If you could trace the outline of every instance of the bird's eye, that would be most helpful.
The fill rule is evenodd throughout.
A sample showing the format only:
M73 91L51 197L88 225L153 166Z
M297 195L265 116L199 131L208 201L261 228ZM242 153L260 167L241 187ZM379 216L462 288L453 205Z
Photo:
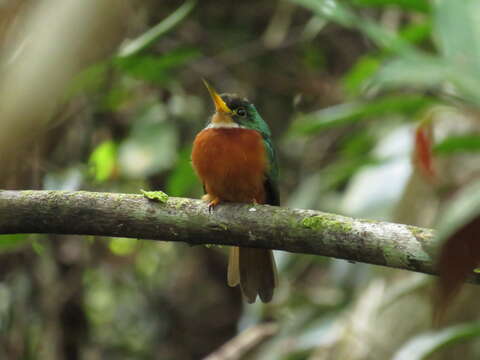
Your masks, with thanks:
M243 108L238 108L236 111L237 115L241 116L242 117L246 116L246 110Z

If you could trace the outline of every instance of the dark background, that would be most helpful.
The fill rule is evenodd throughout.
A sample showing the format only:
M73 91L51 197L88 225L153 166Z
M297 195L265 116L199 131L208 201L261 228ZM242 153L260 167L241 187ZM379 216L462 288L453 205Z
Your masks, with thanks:
M271 128L279 156L282 205L431 227L460 191L478 178L478 106L480 94L475 83L480 58L475 51L478 7L471 1L453 3L412 0L348 0L248 1L238 2L202 0L192 4L192 10L140 51L122 57L116 52L96 57L75 77L49 121L12 168L5 168L3 188L107 191L137 193L142 189L162 190L171 196L200 198L203 190L190 165L191 144L196 133L203 128L213 108L201 78L205 78L220 92L236 92L251 99ZM201 359L231 340L232 355L215 359L415 359L425 352L421 340L427 339L440 347L450 340L431 331L431 277L315 256L276 253L281 283L271 304L246 305L238 290L226 287L226 248L197 247L135 239L49 235L7 235L0 237L0 359ZM447 328L452 339L471 340L461 346L449 344L431 359L478 358L476 301L478 290L467 286L445 326L466 322L469 328ZM124 27L113 35L119 40L134 39L175 13L182 3L174 1L146 1L124 7ZM12 43L12 29L30 8L30 2L10 0L0 6L2 42ZM429 139L432 152L422 157L415 129ZM253 341L241 347L233 337L251 330ZM99 47L96 37L91 37L91 48ZM407 347L414 355L400 357Z

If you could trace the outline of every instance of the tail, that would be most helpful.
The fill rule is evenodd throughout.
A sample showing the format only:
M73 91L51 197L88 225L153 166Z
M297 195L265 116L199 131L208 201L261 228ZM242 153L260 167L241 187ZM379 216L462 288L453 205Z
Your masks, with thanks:
M232 247L230 251L228 270L228 285L232 287L239 285L249 304L255 302L257 295L259 296L262 302L266 303L272 299L274 290L277 284L277 274L274 257L272 251L270 250L256 248Z

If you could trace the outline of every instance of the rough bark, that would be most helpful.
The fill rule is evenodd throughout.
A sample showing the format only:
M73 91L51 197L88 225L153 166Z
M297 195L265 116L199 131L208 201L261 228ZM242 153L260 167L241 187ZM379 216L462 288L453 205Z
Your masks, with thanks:
M430 274L436 273L432 256L435 251L434 230L386 222L357 219L310 210L293 209L263 205L233 204L221 204L210 214L204 201L170 197L165 203L152 201L141 195L112 193L45 191L0 191L0 234L24 233L74 234L127 237L168 241L182 241L193 245L206 244L215 244L270 248L297 253L313 254L403 269Z

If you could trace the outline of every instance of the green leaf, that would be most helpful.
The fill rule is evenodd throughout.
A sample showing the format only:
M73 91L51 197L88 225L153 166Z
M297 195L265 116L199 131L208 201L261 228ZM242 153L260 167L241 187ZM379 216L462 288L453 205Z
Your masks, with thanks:
M358 102L346 103L334 106L313 113L298 116L290 129L290 133L305 134L315 133L332 127L339 126L365 119L393 114L401 112L408 114L412 114L421 110L433 103L433 99L414 95L397 95L395 96L386 96L370 102Z
M422 54L417 54L410 56L405 56L396 59L384 65L372 79L372 85L378 85L385 88L396 88L404 86L410 87L425 88L435 87L452 78L452 70L447 62L440 58Z
M435 2L435 13L434 22L435 38L439 48L444 57L452 69L455 69L455 75L451 80L466 97L474 99L478 105L480 102L480 95L478 91L478 84L480 80L480 28L478 20L478 15L480 11L480 2L476 0L464 0L460 1L440 0Z
M434 24L437 42L440 49L445 56L454 64L463 67L464 70L478 70L480 66L480 27L478 23L478 14L480 10L480 3L476 0L465 0L459 1L439 0L435 2L436 8L434 19ZM478 73L472 73L474 77L479 77Z
M352 96L359 95L363 91L363 87L370 78L376 73L380 66L380 59L378 56L366 55L359 59L343 78L343 85L348 94Z
M173 71L177 68L198 57L200 53L197 49L189 48L180 48L171 51L163 56L143 55L139 55L122 58L118 58L114 60L114 65L119 69L129 75L136 78L160 84L164 84L171 80L173 76Z
M352 96L357 96L361 94L369 83L375 77L379 70L381 64L390 53L388 49L379 50L376 54L371 53L363 56L356 62L342 79L343 85L347 93ZM418 24L410 24L401 29L399 36L410 43L420 43L429 37L431 33L431 24L428 22ZM389 79L390 74L384 74ZM405 67L400 71L405 71Z
M76 95L81 92L97 91L104 85L108 69L110 65L109 62L104 61L93 65L80 72L79 74L75 76L68 89L68 97L72 97Z
M29 242L29 235L27 234L11 234L7 235L0 235L0 252L4 252L16 250L22 247L27 243Z
M116 168L117 160L117 145L113 141L109 140L103 142L97 146L90 156L88 161L89 167L89 171L96 181L100 182L104 182L110 179L114 173Z
M418 89L425 89L438 88L445 83L449 83L455 86L460 97L466 102L480 104L480 94L478 91L478 83L475 77L473 77L460 66L455 66L445 59L425 54L419 52L415 53L410 52L384 65L373 78L371 85L388 89L404 87L414 87Z
M409 24L400 30L400 36L404 39L411 43L417 44L430 38L432 31L432 23L428 20L422 23L417 23Z
M429 12L431 9L430 2L426 0L353 0L352 3L356 5L363 6L382 6L395 5L401 8L406 10L410 10L422 12Z
M366 131L357 131L347 135L340 145L340 154L346 158L367 157L371 150L374 148L376 141L375 137L370 133Z
M446 154L465 152L480 151L480 135L466 135L462 136L452 136L447 138L441 142L435 145L433 149L434 153L439 155Z
M400 348L393 356L393 360L424 360L439 350L457 343L480 336L480 323L475 322L467 324L454 326L442 330L429 332L416 336Z
M310 10L316 15L337 23L343 26L360 30L367 36L380 48L400 53L414 51L412 47L407 41L390 30L386 29L372 21L358 16L347 6L343 2L332 0L288 0L294 3L298 4Z
M100 98L100 102L99 106L102 110L109 111L116 111L126 103L132 98L132 91L129 87L125 82L119 81L114 85L116 86L111 87L105 95Z
M121 57L127 57L135 55L151 46L153 44L162 36L172 29L188 16L195 6L196 4L196 0L188 0L173 13L156 25L135 39L129 42L120 49L118 56Z
M45 246L39 239L35 238L31 243L32 248L35 252L36 254L41 256L45 254Z
M109 243L109 248L111 252L115 254L120 256L124 256L132 254L135 250L138 244L138 240L130 238L112 238Z
M161 191L146 191L142 189L141 188L141 193L148 199L154 201L165 203L168 201L169 196L165 193Z

